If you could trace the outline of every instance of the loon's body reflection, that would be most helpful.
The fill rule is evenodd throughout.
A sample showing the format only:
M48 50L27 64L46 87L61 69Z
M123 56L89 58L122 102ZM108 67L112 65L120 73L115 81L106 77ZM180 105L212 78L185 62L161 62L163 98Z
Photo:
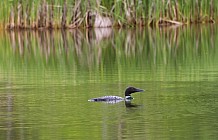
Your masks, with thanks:
M135 104L130 101L125 101L125 106L128 108L136 107L135 108L140 106L142 105L139 105Z

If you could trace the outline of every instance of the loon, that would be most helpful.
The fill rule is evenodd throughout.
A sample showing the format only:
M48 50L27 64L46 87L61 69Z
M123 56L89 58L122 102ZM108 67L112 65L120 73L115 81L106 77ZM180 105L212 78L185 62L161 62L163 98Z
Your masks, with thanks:
M96 98L93 98L87 101L94 102L119 102L125 100L125 101L129 101L133 99L131 96L132 93L139 92L143 92L144 90L138 88L132 87L127 87L125 91L125 98L124 98L117 96L104 96Z

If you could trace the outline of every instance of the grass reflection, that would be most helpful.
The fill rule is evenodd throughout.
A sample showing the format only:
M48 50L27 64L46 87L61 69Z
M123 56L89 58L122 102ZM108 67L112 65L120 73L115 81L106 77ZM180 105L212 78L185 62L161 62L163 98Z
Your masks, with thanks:
M13 72L17 73L21 70L34 70L38 73L43 73L47 71L54 70L60 74L64 71L70 72L74 71L75 75L79 74L83 71L85 73L95 73L95 75L101 75L109 72L116 73L121 77L121 76L132 72L133 77L141 77L142 74L137 74L136 70L140 71L144 70L148 72L151 77L153 73L162 75L170 70L176 73L182 70L185 73L195 72L195 67L208 67L208 71L214 68L213 66L216 61L216 50L217 38L215 26L202 26L200 27L194 26L188 27L180 27L158 28L139 28L135 30L129 29L128 30L112 29L75 30L67 31L28 31L16 32L12 31L6 32L1 32L0 38L1 44L0 50L1 68L1 73L9 73Z

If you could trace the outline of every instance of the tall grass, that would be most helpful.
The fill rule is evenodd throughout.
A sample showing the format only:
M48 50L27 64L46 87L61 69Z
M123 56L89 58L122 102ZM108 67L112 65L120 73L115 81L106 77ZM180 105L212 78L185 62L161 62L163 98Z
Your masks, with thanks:
M114 0L110 1L106 0L86 0L88 1L80 0L71 1L67 0L31 0L27 1L21 0L17 0L9 1L3 0L0 4L0 21L1 27L14 28L22 29L23 28L32 28L36 29L41 28L66 28L89 27L95 26L99 27L114 26L132 26L141 25L139 26L148 25L161 25L159 26L177 24L202 23L213 23L217 21L217 17L218 1L212 0L181 0L152 0L154 1L146 0Z

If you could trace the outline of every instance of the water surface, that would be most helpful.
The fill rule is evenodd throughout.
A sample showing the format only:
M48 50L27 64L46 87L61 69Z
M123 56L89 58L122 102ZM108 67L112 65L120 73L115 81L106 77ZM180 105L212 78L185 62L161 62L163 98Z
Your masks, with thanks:
M218 139L218 113L217 109L218 103L218 31L216 27L207 25L199 27L179 27L156 29L147 28L137 29L125 29L121 30L115 29L76 30L66 31L26 31L20 32L14 31L0 32L0 139L125 139L129 140L136 139ZM125 88L130 85L144 89L145 92L133 94L134 100L129 104L122 102L115 104L87 102L91 98L107 95L114 95L123 96Z

